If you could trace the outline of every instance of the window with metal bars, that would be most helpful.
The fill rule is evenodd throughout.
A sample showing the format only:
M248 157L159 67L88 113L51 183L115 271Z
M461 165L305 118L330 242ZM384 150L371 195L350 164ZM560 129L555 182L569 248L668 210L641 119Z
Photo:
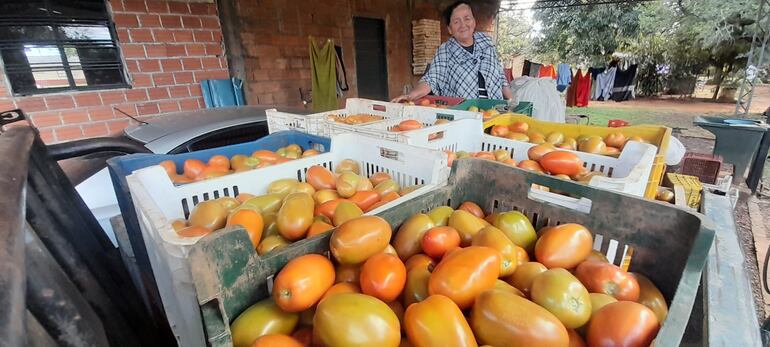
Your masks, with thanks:
M24 95L57 92L67 90L81 90L119 88L128 86L123 64L116 41L116 33L106 5L106 0L0 0L0 56L4 65L7 78L15 95Z

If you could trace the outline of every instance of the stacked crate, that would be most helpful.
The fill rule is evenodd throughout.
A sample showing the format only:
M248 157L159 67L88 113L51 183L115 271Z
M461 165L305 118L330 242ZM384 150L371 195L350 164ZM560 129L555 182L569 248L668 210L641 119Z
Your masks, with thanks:
M413 49L413 74L418 75L424 74L428 65L432 60L441 42L441 30L440 21L427 19L412 21Z

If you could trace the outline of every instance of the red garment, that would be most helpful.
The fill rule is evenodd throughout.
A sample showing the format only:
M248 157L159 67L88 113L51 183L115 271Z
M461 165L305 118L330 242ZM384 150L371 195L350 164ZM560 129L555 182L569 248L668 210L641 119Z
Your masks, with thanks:
M539 71L539 77L552 77L553 79L557 79L557 74L553 66L551 65L542 65Z
M589 103L591 86L591 75L587 72L583 75L581 70L579 69L575 76L573 80L573 85L576 86L576 107L587 107Z
M572 82L568 87L566 95L566 106L569 107L575 107L577 103L577 81L578 77L580 74L580 70L578 70L575 75L572 79Z
M504 70L503 68L506 79L509 83L513 80L513 72L511 68L505 68Z

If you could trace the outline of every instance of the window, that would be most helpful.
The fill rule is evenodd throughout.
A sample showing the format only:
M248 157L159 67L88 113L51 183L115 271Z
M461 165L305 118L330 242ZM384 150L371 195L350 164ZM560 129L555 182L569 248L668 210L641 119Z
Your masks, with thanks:
M71 90L101 89L127 87L122 61L115 40L116 35L107 10L105 0L22 0L18 1L0 1L0 54L14 94L23 95Z

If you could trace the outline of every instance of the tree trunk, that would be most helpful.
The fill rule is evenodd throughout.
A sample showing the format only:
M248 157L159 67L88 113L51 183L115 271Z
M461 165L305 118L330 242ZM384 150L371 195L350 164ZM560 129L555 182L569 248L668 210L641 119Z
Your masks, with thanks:
M716 85L714 93L711 99L716 100L719 94L720 89L724 78L724 64L720 64L718 68L716 69L715 74L715 79Z

